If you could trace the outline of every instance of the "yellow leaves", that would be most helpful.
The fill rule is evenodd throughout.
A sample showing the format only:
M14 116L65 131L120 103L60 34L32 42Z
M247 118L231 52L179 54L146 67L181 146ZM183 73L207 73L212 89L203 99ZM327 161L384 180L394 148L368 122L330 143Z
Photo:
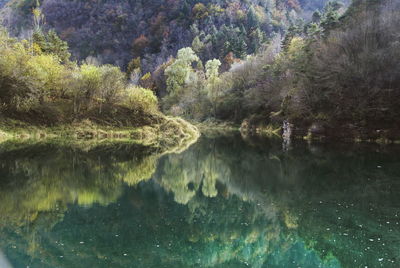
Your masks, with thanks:
M95 191L77 191L77 195L76 200L77 198L77 203L82 206L90 206L95 203L98 203L102 205L106 205L110 203L115 200L110 200L106 197Z
M155 172L157 163L158 157L157 155L152 155L143 159L139 162L137 164L134 168L131 165L131 163L122 163L119 165L124 172L123 175L123 181L130 186L134 186L143 181L150 179Z
M240 10L237 10L235 15L238 21L239 20L244 20L246 16L246 14L242 9L238 9Z
M305 42L303 38L299 37L293 37L290 43L288 50L288 54L292 54L291 55L295 54L300 51L305 47Z
M62 72L63 67L60 64L59 59L50 55L36 55L38 56L33 56L27 64L33 69L34 69L46 76L56 75Z
M298 220L297 216L292 213L291 213L288 211L284 211L283 215L284 217L284 222L287 228L291 229L295 229L298 228Z
M195 18L200 19L204 18L208 16L209 16L208 10L204 4L202 3L196 3L193 8L192 10L192 14L193 12Z
M33 43L32 46L32 50L35 55L39 55L42 54L42 50L40 46L36 43Z
M157 98L151 90L135 86L127 87L124 98L123 103L124 106L130 109L144 111L155 112L158 108L158 102Z
M44 55L40 55L32 56L27 64L30 79L37 82L44 94L50 93L52 91L56 91L62 89L62 84L61 84L64 71L64 67L60 63L58 58L51 55Z
M218 4L209 4L208 9L210 14L215 15L225 12L225 9L221 8Z
M39 29L43 23L44 21L44 16L40 7L37 7L32 10L34 21L34 25L36 29Z
M86 78L90 80L95 80L100 79L100 78L101 75L100 70L97 66L89 64L83 64L80 69L81 69L81 75Z
M151 74L152 73L148 72L146 74L141 77L141 80L145 81L151 79Z
M129 77L134 72L140 73L141 71L141 61L140 57L137 57L133 59L128 63L127 69L127 73Z
M83 64L80 68L80 82L78 87L81 87L81 91L92 98L95 95L101 84L101 75L100 68L96 66L88 64Z
M35 8L32 10L32 14L33 14L35 18L37 18L43 15L42 14L42 13L40 8Z
M123 106L134 110L152 113L158 111L158 100L151 90L139 88L127 88L127 82L125 74L117 67L109 65L96 66L92 64L84 64L80 66L65 60L56 52L44 50L40 43L41 38L37 38L37 42L30 43L26 40L19 41L9 37L7 33L0 28L0 74L7 83L0 86L4 86L1 97L9 108L28 111L38 105L42 105L48 102L52 102L62 96L73 101L73 111L77 113L89 109L98 108L101 114L104 104L118 105L122 98ZM141 79L142 85L152 86L152 77L150 73L146 73ZM181 56L190 61L198 59L191 51L183 51ZM140 68L140 57L132 61L131 67ZM56 39L55 35L51 33L52 38Z
M293 37L290 43L286 52L281 52L276 58L275 64L270 68L277 70L275 71L281 71L285 69L288 69L288 65L292 65L297 63L303 59L305 55L304 49L306 45L305 41L303 38L299 37Z
M295 70L299 70L299 68L304 68L304 64L306 63L306 57L307 59L306 51L305 46L306 48L306 43L304 39L300 37L293 37L289 45L286 55L289 62L289 64L293 65Z
M50 92L60 90L62 86L63 77L65 72L65 66L61 65L59 59L52 55L43 55L40 48L36 43L30 44L27 40L17 41L10 38L6 35L0 36L0 43L8 45L0 46L0 71L3 76L7 76L14 80L16 79L27 87L27 89L34 91L37 95L42 97L50 94ZM26 94L22 96L16 96L16 99L26 96Z
M265 11L265 7L264 9L263 7L258 5L254 5L255 13L257 17L260 22L264 22L267 21L267 15Z

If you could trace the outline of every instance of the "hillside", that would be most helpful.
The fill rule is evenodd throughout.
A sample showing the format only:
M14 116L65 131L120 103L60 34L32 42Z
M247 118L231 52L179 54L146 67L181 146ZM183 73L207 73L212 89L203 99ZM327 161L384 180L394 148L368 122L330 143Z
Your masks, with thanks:
M241 121L246 118L244 126L272 124L279 128L285 120L294 125L294 135L312 137L333 137L339 139L376 140L384 142L398 138L400 126L400 113L396 100L400 97L399 54L399 35L400 19L397 15L400 9L400 2L391 0L377 1L372 0L366 1L354 1L344 16L339 16L334 7L326 9L321 20L308 24L305 28L293 28L290 34L284 40L281 52L277 53L276 47L281 47L280 43L273 44L262 53L221 77L223 86L220 90L220 97L216 100L220 118Z
M91 138L117 138L132 139L166 149L173 147L197 138L198 132L196 128L182 119L167 117L159 111L157 98L151 90L129 84L125 74L117 67L110 65L104 65L98 66L87 64L78 65L68 59L67 45L58 38L53 31L45 34L36 31L34 35L35 42L31 43L26 40L19 40L10 37L4 29L0 30L0 140L18 137L36 137L53 136Z
M99 64L112 63L121 67L126 73L118 72L119 77L125 76L125 83L150 89L160 101L154 105L165 113L197 121L222 121L242 125L245 132L279 132L283 123L293 126L294 135L299 137L332 136L339 139L380 140L394 139L400 132L399 111L395 101L399 96L399 38L397 32L400 23L397 15L400 7L396 1L354 0L346 10L346 5L336 2L316 1L230 1L226 0L192 1L185 0L163 1L66 1L44 0L39 7L41 14L33 19L31 9L38 4L31 1L12 0L2 11L3 21L15 35L33 37L31 44L34 53L55 55L61 62L62 68L68 68L69 57L68 46L63 40L69 41L72 57L82 63L77 72L86 72L86 65L100 73L100 85L114 81L106 75L101 76L103 66L96 70ZM86 94L68 96L72 100L81 102L85 110L75 115L85 118L95 110L104 117L103 102L109 89L99 86ZM26 96L17 94L16 99L9 98L9 105L19 107ZM34 90L28 100L41 104L43 97ZM83 89L71 84L62 84L77 94ZM123 94L112 100L112 107L124 101ZM58 92L50 84L48 92ZM310 20L304 20L315 9ZM62 89L59 97L65 97Z
M206 60L214 58L222 59L232 51L235 58L243 58L247 55L257 52L263 43L276 33L283 34L288 27L301 17L303 4L307 13L316 8L321 8L326 0L313 1L281 0L253 0L249 1L239 0L205 0L201 1L187 0L151 0L147 1L119 0L64 1L56 0L42 0L41 4L45 20L45 28L54 28L63 40L69 43L73 57L78 60L90 58L102 63L109 63L118 65L125 68L131 59L140 57L142 69L145 73L153 70L172 55L176 55L178 49L194 44L201 59ZM8 6L2 10L2 16L3 23L13 35L26 37L32 27L31 9L36 6L36 0L12 0Z

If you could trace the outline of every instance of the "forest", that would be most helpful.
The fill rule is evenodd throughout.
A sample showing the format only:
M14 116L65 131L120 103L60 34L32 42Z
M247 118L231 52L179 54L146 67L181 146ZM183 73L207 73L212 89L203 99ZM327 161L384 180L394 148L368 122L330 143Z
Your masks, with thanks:
M311 267L400 267L400 105L400 0L0 0L0 267L96 267L216 267L220 268Z
M355 0L350 3L334 1L260 0L151 1L101 1L11 0L1 9L0 16L4 28L1 33L0 82L1 117L42 125L69 124L76 121L87 120L112 126L139 126L154 123L165 114L186 119L193 123L241 125L241 131L248 133L282 133L284 123L290 126L293 137L386 141L398 139L400 131L399 116L400 111L396 102L400 93L400 38L398 31L400 24L400 2L393 0Z

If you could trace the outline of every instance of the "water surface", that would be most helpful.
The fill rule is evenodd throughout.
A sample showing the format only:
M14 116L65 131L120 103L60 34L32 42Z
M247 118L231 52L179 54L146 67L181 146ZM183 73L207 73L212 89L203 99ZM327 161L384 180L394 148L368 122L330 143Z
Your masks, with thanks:
M0 145L0 246L11 267L400 267L400 148L396 146L383 146L338 144L326 145L292 144L291 148L282 149L281 141L244 139L236 134L202 138L182 153L163 154L153 149L129 143L93 143L72 144L55 141L20 142L5 142Z

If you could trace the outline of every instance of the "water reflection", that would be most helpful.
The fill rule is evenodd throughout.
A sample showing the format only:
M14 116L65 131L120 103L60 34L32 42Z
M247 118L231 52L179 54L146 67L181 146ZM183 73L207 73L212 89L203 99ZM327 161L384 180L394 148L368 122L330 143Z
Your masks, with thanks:
M400 256L400 198L398 194L400 187L400 156L398 147L342 146L313 146L305 144L293 144L291 150L283 151L280 143L269 140L245 140L233 135L201 139L184 152L164 154L148 147L128 143L84 145L74 146L57 142L37 142L33 144L8 142L0 145L0 247L15 267L135 267L379 267L397 267Z

